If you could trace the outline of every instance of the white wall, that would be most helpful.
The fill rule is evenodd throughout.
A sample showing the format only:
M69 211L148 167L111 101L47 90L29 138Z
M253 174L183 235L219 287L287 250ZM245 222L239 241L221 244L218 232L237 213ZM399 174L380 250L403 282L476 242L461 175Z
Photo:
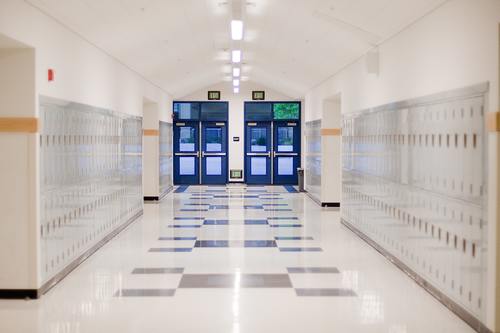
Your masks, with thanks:
M366 74L365 58L357 61L306 94L306 120L320 119L322 110L322 101L338 93L342 94L342 113L356 111L393 102L472 85L487 81L491 82L491 91L489 103L491 112L498 108L498 26L500 19L500 0L452 0L411 27L379 46L380 64L380 75Z
M160 112L166 121L170 119L171 101L169 94L145 80L145 79L105 53L55 21L23 1L15 0L1 0L0 5L0 33L36 49L36 71L38 94L109 109L120 112L136 115L142 115L143 96L158 103L160 107ZM55 82L48 82L47 77L48 68L55 69Z
M234 169L239 169L244 170L244 101L252 101L252 90L265 90L266 101L292 101L294 99L256 83L246 81L241 83L240 91L237 95L233 93L232 82L222 82L212 86L203 89L190 95L183 97L177 100L190 101L207 101L208 93L209 90L221 91L221 101L225 101L229 102L229 170ZM233 142L232 138L236 136L241 138L239 142Z

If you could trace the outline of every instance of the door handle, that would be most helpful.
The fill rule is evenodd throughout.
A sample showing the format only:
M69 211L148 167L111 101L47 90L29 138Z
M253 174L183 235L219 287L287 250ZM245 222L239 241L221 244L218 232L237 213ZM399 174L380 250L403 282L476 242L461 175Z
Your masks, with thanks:
M264 156L271 157L271 153L269 152L265 153L248 153L245 155L250 156Z

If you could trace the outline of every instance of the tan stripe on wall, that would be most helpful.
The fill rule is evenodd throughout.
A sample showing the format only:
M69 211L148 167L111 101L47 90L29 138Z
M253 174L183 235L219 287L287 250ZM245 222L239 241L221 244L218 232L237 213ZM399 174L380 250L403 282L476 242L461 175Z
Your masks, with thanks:
M488 131L491 132L500 132L500 112L489 112L491 113L487 113L486 123Z
M341 129L339 128L322 128L321 131L321 136L341 136Z
M159 136L159 130L155 129L144 129L143 131L143 135L146 136Z
M0 117L0 132L21 133L38 133L38 118L28 118L4 117Z

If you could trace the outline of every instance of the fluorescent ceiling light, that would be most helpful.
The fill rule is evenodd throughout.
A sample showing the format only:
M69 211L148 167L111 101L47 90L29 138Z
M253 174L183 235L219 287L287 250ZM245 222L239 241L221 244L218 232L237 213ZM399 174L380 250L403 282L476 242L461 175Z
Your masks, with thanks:
M239 87L240 83L240 80L238 79L234 79L233 82L233 86L235 87Z
M234 86L233 91L235 94L239 93L239 87L235 87Z
M233 68L233 76L235 77L239 77L240 75L240 68Z
M233 63L237 63L241 62L241 50L233 50L232 53L232 61Z
M242 40L243 36L243 22L240 20L232 20L231 23L231 35L233 40Z

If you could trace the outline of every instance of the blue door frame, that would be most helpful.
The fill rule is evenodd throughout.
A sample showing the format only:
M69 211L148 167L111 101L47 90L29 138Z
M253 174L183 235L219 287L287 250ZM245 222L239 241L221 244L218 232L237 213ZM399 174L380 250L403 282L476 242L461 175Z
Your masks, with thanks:
M226 184L228 180L228 167L227 144L228 139L227 122L217 122L203 121L201 125L201 184Z
M272 148L272 140L271 121L247 121L245 124L245 182L248 184L271 184L272 182L271 152Z
M298 184L298 179L297 170L300 166L300 134L300 121L274 121L273 128L273 184L277 184L282 185L289 184L291 185Z
M174 183L179 184L192 185L199 184L199 159L200 155L199 150L199 121L179 121L174 123L173 135L174 137L174 162Z

